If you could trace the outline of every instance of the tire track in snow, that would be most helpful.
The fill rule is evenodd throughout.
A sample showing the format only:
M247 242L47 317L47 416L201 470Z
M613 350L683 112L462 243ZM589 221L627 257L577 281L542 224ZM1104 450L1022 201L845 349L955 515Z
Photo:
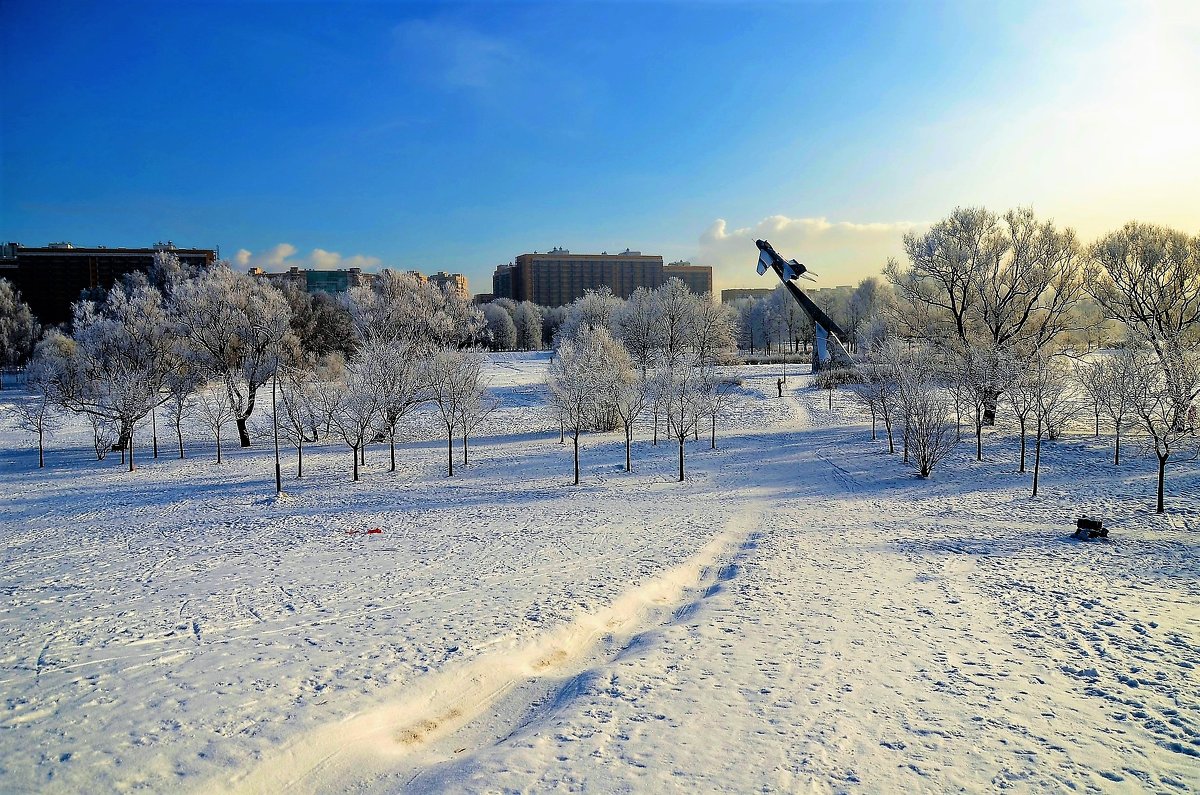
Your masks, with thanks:
M309 733L247 773L205 784L203 791L259 792L288 790L315 791L346 788L352 782L367 782L396 775L398 770L420 770L467 750L470 741L459 736L471 723L495 723L493 707L517 688L532 683L534 692L559 692L561 685L537 686L539 681L570 682L590 666L606 639L625 638L617 653L639 637L639 630L685 599L690 592L704 589L706 577L727 581L737 574L736 564L729 559L753 549L756 541L750 532L761 510L756 504L734 512L725 529L688 560L619 595L610 605L522 644L519 640L473 659L461 667L432 674L393 701ZM673 609L666 614L668 622L679 613ZM520 712L528 715L530 698ZM511 732L511 725L501 735Z

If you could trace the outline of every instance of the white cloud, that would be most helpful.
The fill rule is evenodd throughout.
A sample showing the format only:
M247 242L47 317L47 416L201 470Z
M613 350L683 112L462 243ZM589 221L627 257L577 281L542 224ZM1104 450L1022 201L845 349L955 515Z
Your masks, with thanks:
M307 256L296 256L298 249L290 243L281 243L258 255L246 249L239 249L235 256L235 262L241 268L259 267L269 271L287 270L292 267L304 269L329 270L355 268L366 270L377 270L383 265L380 258L359 254L343 257L340 253L315 247Z
M759 277L755 271L758 255L755 240L768 240L782 256L802 262L813 271L820 287L855 284L866 276L878 275L889 257L903 257L902 239L905 232L923 227L928 224L907 221L879 223L832 222L823 217L801 218L773 215L763 219L753 226L730 230L725 219L716 219L700 237L698 253L693 262L714 266L714 290L732 287L774 287L765 277Z

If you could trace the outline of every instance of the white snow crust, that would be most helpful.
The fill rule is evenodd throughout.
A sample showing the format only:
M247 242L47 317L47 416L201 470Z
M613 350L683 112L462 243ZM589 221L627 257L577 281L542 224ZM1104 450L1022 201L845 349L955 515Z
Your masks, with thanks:
M719 425L715 452L704 433L687 447L688 480L676 483L676 446L639 427L632 473L625 473L622 434L589 434L582 443L582 484L571 487L571 456L543 399L547 354L497 354L489 358L489 378L501 405L471 444L470 463L445 478L445 441L427 416L398 451L398 472L389 473L386 445L371 445L361 482L351 483L349 449L330 443L306 451L303 480L285 450L285 497L274 496L273 453L265 439L217 464L211 440L191 439L183 462L160 424L158 460L150 457L150 428L138 428L138 472L92 459L83 423L74 422L50 443L44 471L24 434L0 430L0 639L0 792L395 792L496 791L693 792L1198 791L1200 783L1200 466L1180 463L1169 470L1166 516L1153 515L1154 465L1129 446L1125 463L1113 467L1106 441L1077 433L1043 447L1042 494L1030 499L1028 475L1016 473L1016 439L1002 426L985 437L985 462L974 462L970 439L925 482L877 443L843 392L827 412L824 395L792 372L784 399L775 398L775 367L741 367L742 400ZM1081 512L1106 518L1113 538L1085 544L1068 538ZM7 389L0 403L23 399L20 389Z

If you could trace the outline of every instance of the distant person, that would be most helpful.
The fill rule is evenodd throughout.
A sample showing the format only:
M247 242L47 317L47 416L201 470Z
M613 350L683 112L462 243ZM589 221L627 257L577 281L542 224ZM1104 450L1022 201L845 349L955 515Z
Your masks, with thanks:
M778 396L782 399L783 385L783 378L779 378L777 381L777 386Z

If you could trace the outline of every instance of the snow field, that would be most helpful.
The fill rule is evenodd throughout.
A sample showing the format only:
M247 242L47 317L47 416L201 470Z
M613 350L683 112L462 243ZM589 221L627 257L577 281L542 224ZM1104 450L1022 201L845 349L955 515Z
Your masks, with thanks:
M989 430L980 464L969 440L927 481L918 481L852 414L848 393L836 393L834 412L793 373L784 400L775 399L775 369L743 367L744 401L722 421L715 452L703 432L688 448L688 482L676 484L673 440L650 447L644 426L627 475L620 433L584 438L582 486L570 487L571 456L540 396L546 355L491 356L492 387L503 403L471 445L472 463L445 479L445 441L427 424L398 452L400 472L387 473L387 446L372 445L361 482L350 483L349 449L332 445L306 451L306 478L295 482L284 462L286 498L275 499L270 450L232 450L221 468L201 442L184 463L139 450L140 472L130 476L117 461L93 462L81 429L52 443L45 472L14 431L0 436L4 496L0 682L0 789L7 791L299 791L716 791L1187 790L1200 789L1200 559L1200 470L1192 463L1170 471L1167 515L1153 515L1153 463L1140 456L1114 468L1104 440L1073 438L1043 446L1042 495L1031 500L1011 432ZM1106 517L1114 542L1082 544L1067 538L1080 511ZM376 526L380 536L345 535Z

